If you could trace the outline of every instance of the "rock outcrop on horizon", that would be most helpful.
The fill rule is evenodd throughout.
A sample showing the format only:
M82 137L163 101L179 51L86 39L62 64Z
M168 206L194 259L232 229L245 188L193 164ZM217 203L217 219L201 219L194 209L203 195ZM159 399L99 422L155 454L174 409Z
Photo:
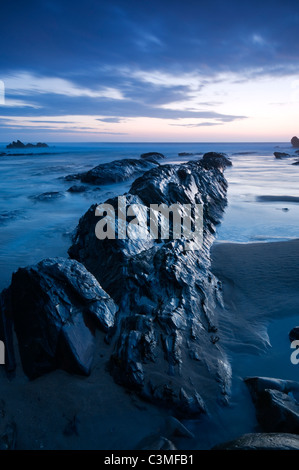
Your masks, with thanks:
M16 149L35 148L48 148L48 144L39 142L36 144L29 143L25 144L19 140L15 141L14 141L6 146L7 149Z
M293 138L292 136L291 142L292 146L298 148L299 148L299 138L295 136Z
M100 218L94 214L97 206L93 205L80 220L69 254L71 259L58 258L44 260L34 266L19 269L13 276L11 286L1 295L1 309L2 327L0 334L7 344L12 344L12 326L16 331L23 368L28 377L33 378L57 368L62 368L70 372L89 374L94 356L94 328L103 329L111 346L110 370L116 382L132 389L144 398L172 409L177 417L194 417L206 412L217 402L227 405L231 386L231 370L229 361L221 346L221 333L218 329L216 306L222 307L221 284L211 272L210 248L215 236L216 226L220 221L227 202L227 183L223 172L232 163L225 155L212 152L204 155L202 159L179 165L156 165L143 159L139 160L153 167L135 181L125 196L127 210L134 208L137 224L126 221L127 239L97 239L94 229ZM184 215L187 205L203 207L202 222L203 236L173 237L174 224L170 221L170 239L154 239L144 230L151 204L171 206L176 203ZM116 209L119 201L116 197L105 202ZM13 368L14 358L13 345L9 350L10 362ZM194 227L196 215L192 211L187 213ZM118 217L116 217L116 235L118 235ZM165 220L162 214L159 221L164 224Z

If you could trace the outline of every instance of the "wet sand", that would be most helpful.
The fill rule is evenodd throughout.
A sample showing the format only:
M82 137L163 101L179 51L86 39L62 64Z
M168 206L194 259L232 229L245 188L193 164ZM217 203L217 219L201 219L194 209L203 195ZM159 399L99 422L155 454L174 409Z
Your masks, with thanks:
M195 435L194 439L174 439L178 449L197 449L208 448L227 439L232 439L246 432L257 432L254 408L242 378L249 375L259 375L298 380L299 367L290 363L290 346L288 335L290 328L299 324L299 240L284 242L243 244L227 243L215 243L211 251L213 271L223 283L224 308L218 308L220 345L225 349L232 362L233 382L231 407L224 409L220 406L210 422L205 416L202 420L184 423ZM111 353L110 347L99 337L97 358L90 378L73 376L62 371L56 371L31 382L23 374L19 363L16 377L10 381L0 370L0 410L3 424L10 421L17 422L17 449L134 449L142 439L152 434L159 434L169 412L139 400L136 396L116 384L105 368Z

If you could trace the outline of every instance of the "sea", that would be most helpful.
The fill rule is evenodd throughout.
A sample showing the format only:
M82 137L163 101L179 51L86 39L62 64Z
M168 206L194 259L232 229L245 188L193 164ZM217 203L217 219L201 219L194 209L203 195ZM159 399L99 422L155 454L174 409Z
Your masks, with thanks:
M6 156L0 156L0 290L9 285L12 273L19 268L35 263L47 257L66 256L72 236L80 218L93 203L100 203L112 196L124 194L130 188L132 181L99 187L84 193L71 193L67 191L73 183L63 180L66 175L87 171L98 164L126 158L139 158L142 153L153 151L163 153L166 157L163 163L178 164L185 161L201 158L200 155L179 156L179 153L195 154L213 151L226 153L234 165L226 170L225 175L228 181L228 204L221 223L218 227L216 242L235 242L244 243L286 240L298 237L299 204L295 202L259 202L257 197L266 195L299 197L299 167L291 164L297 158L276 159L272 152L277 151L295 154L289 143L81 143L52 143L48 148L6 149L6 143L1 143L0 153L10 153ZM38 196L44 193L59 193L44 200Z

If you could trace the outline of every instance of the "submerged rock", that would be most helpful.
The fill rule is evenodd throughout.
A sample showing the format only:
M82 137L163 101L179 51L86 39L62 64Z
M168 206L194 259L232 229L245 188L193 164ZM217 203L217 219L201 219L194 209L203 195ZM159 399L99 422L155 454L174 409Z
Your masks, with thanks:
M11 305L10 315L12 316L18 341L23 368L27 376L32 379L57 368L62 368L70 372L89 374L93 358L94 338L94 330L97 326L105 332L114 325L114 318L117 308L114 302L100 286L94 277L77 261L61 258L45 259L36 265L25 268L20 268L12 277L12 281L9 290ZM6 318L5 313L2 309L2 318Z
M281 152L276 152L278 151L274 152L274 156L278 159L286 158L291 157L291 155L287 153Z
M250 434L246 434L234 440L223 443L212 448L212 450L299 450L299 436L293 434L281 433L254 433Z
M201 152L195 152L197 153L189 152L181 152L177 154L179 155L177 156L190 156L199 155L203 155L203 153Z
M73 193L79 193L86 192L87 189L86 186L82 185L74 185L67 189L69 190L66 191Z
M153 163L158 163L160 159L165 159L165 156L162 154L158 152L148 152L140 155L140 158L144 159Z
M207 169L214 169L216 168L222 171L226 168L232 166L232 163L227 156L223 153L211 152L209 152L204 154L202 160L202 165Z
M137 176L158 165L156 162L149 159L123 159L101 164L86 172L73 175L69 175L65 177L66 181L80 180L82 182L97 185L105 185L113 183L125 181L129 179Z
M29 196L31 199L42 202L47 202L58 199L59 199L65 196L64 195L62 192L52 191L51 192L47 192L39 194L40 195Z
M223 403L227 402L230 387L231 371L229 363L221 346L221 336L219 332L220 341L211 341L212 332L217 331L217 319L215 315L215 307L221 295L218 281L210 271L210 259L209 250L214 238L215 231L226 205L226 194L227 184L222 171L232 163L222 154L211 153L205 155L202 160L179 165L162 165L147 172L133 183L126 197L126 209L134 204L139 220L146 221L151 204L178 204L183 211L185 205L203 204L203 238L199 241L195 235L192 240L172 238L174 225L170 222L170 239L153 239L140 224L133 229L126 221L126 229L133 231L130 238L118 239L118 218L116 214L116 239L98 239L95 235L95 227L100 218L95 213L96 205L92 206L80 220L72 246L69 251L70 256L82 262L120 306L119 320L113 340L115 345L111 363L111 371L116 381L134 389L146 398L174 409L177 416L193 416L206 412L206 402L219 400ZM117 210L118 197L106 201ZM191 214L192 226L195 216ZM166 220L161 216L162 224Z

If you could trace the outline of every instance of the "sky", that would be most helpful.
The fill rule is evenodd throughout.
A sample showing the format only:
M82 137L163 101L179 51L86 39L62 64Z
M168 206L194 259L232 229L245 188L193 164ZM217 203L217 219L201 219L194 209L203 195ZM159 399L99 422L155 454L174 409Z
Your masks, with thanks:
M299 0L241 0L83 0L1 0L0 5L0 142L8 142L18 139L28 142L196 142L284 142L299 134Z

